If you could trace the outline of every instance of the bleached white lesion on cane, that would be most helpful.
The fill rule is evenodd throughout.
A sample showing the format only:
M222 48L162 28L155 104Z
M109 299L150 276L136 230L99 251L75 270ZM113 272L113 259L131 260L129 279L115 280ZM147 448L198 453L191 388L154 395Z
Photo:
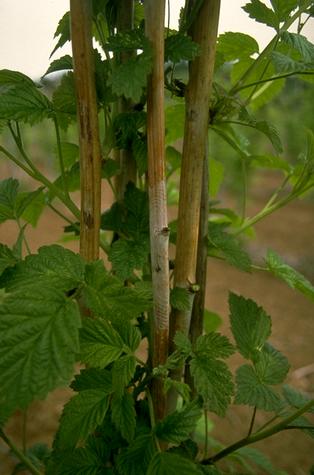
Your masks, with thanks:
M169 265L168 256L169 230L167 220L166 197L166 191L165 184L162 180L153 188L149 190L151 206L150 205L151 215L151 227L150 231L151 237L151 256L154 302L154 306L155 324L158 329L167 329L169 325Z

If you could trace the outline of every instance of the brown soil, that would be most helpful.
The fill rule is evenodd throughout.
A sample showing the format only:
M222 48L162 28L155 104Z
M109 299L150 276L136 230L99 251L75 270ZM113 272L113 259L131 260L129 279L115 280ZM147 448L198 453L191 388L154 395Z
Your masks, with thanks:
M266 273L245 274L221 262L209 260L208 272L207 307L225 317L222 332L229 334L228 313L227 303L229 290L233 291L254 299L272 316L273 322L272 343L288 357L292 367L289 380L298 387L314 393L314 376L313 359L314 355L313 338L314 323L313 314L314 306L309 300ZM290 263L296 266L309 278L313 280L314 274L314 249L313 240L314 232L313 203L299 202L279 211L256 226L257 238L249 249L258 260L269 246L281 254ZM256 447L265 451L276 465L291 475L308 475L314 460L313 441L301 432L287 431L264 442L257 443ZM27 440L29 445L39 441L50 443L57 426L59 414L71 391L65 389L58 389L44 401L34 403L28 412ZM212 436L228 444L245 435L249 427L250 409L239 407L232 407L224 420L214 417L215 426ZM33 252L41 245L54 243L60 239L63 222L48 209L40 220L37 231L30 229L27 233ZM14 463L8 453L7 447L0 443L0 475L10 475ZM16 414L7 425L7 432L19 445L21 430L21 414ZM14 224L8 223L0 226L0 242L11 244L15 240L16 230ZM261 196L256 196L251 211L262 205ZM78 247L78 241L64 244L76 251ZM233 370L240 363L240 359L231 359ZM265 414L258 414L257 425L265 420ZM298 372L301 367L306 369Z

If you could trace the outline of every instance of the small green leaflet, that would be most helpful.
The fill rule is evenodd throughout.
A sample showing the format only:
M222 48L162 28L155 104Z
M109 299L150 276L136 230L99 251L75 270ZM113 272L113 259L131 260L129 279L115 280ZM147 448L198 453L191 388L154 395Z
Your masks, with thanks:
M262 349L271 332L271 320L262 307L259 307L253 300L244 298L233 293L229 293L229 298L230 320L232 332L237 344L237 347L244 358L253 360L258 352Z
M165 113L166 140L166 145L171 144L183 136L184 125L185 115L185 106L183 101L179 102L166 108Z
M114 329L110 323L102 319L84 319L83 326L80 336L81 350L81 361L95 367L104 368L119 358L123 351L123 342L118 334Z
M18 259L14 252L7 246L3 244L0 243L0 276L6 268L11 267L12 267L17 263Z
M123 280L125 280L132 277L134 270L141 270L147 261L149 249L148 241L144 242L139 242L128 240L119 239L113 243L108 253L108 257L117 276Z
M290 366L287 358L274 348L267 342L259 354L257 359L255 363L255 371L259 378L263 383L273 385L282 383L285 379L288 373Z
M75 377L70 386L74 391L78 392L91 389L100 389L108 394L112 392L112 376L111 371L106 369L91 368L81 370L79 374L75 375Z
M165 61L170 61L174 63L177 63L181 61L189 61L194 59L199 53L199 45L191 40L190 36L186 36L181 33L179 33L172 35L168 36L165 41Z
M314 46L305 36L290 32L286 31L281 33L280 38L284 43L293 48L299 52L302 58L305 63L312 63L314 69Z
M5 398L4 407L25 408L34 398L43 398L53 389L68 382L72 372L77 353L79 350L78 329L81 325L80 314L77 303L67 298L61 291L53 287L36 285L25 291L17 291L6 296L0 307L0 397Z
M309 395L300 391L299 391L292 387L288 385L284 385L283 388L283 395L285 399L291 406L296 408L297 409L301 408L303 406L308 403L311 399ZM314 413L314 408L310 408L309 412Z
M4 180L0 181L0 223L9 220L15 220L21 217L34 200L36 200L42 192L42 188L38 188L36 191L32 192L18 193L19 183L17 179L9 178Z
M166 452L160 452L155 455L150 464L148 468L147 475L201 475L202 473L201 469L194 463L188 459L172 453Z
M211 332L205 335L202 335L197 339L195 347L195 353L199 355L203 355L209 358L226 358L232 355L236 351L226 336L220 334L215 332Z
M102 389L92 389L83 391L76 395L65 405L60 421L60 425L56 437L56 448L63 450L73 448L76 446L79 441L84 441L96 428L96 427L102 423L109 407L109 395Z
M131 394L125 390L121 396L114 395L111 404L112 417L112 421L125 440L126 439L130 444L134 437L136 422L136 414L134 404L134 400Z
M79 146L76 144L68 142L61 142L62 157L63 157L64 166L66 170L72 167L79 157ZM58 153L56 149L56 156L57 154Z
M211 199L215 198L217 195L219 191L224 178L225 167L224 166L220 161L216 160L211 157L209 157L209 194Z
M68 10L63 16L60 20L54 35L54 38L60 37L57 42L57 43L52 52L50 55L50 57L54 54L56 50L60 48L68 41L70 41L70 13Z
M128 385L131 379L133 378L136 366L136 358L131 354L127 354L114 361L112 372L112 378L113 390L118 396L122 396L125 389Z
M37 254L27 256L24 261L19 262L10 274L10 276L6 281L6 289L9 291L32 287L36 288L40 284L43 286L52 287L66 291L72 290L83 283L84 275L84 263L79 255L58 245L40 247Z
M258 467L259 467L267 473L271 475L279 475L278 470L274 468L269 458L256 448L250 447L242 447L235 452L236 455L239 455L245 459L253 463Z
M179 444L188 439L195 429L197 422L202 417L202 411L200 405L195 401L187 404L180 410L177 410L167 416L160 422L156 425L155 432L156 436L160 439L175 444Z
M233 61L239 59L250 57L254 54L259 52L259 48L258 44L255 39L248 35L243 33L235 32L227 32L219 35L217 47L217 51L223 55L225 61Z
M50 65L43 77L47 76L49 74L60 71L68 70L72 70L73 68L73 63L72 58L70 55L66 55L53 61Z
M189 290L185 288L176 287L170 290L170 303L172 307L178 310L183 311L188 311L191 309L192 301L192 295L190 291L189 293Z
M21 218L34 227L36 226L41 215L45 207L46 203L46 195L43 191L39 189L38 192L32 192L36 193L30 196L30 193L27 194L27 200L30 200L22 214ZM19 200L23 200L24 193L19 193Z
M223 321L221 316L214 312L205 309L204 312L204 329L206 333L213 332L217 330L221 325Z
M156 451L155 444L152 434L147 434L136 437L131 443L128 448L122 450L118 456L116 461L118 473L121 475L147 475L147 469L150 462Z
M120 165L115 160L111 159L107 159L102 162L101 173L102 171L102 178L109 179L116 175L120 173Z
M314 62L306 63L302 61L296 60L291 57L284 54L278 51L273 51L271 54L271 59L275 68L276 73L280 74L285 73L294 73L292 72L298 73L308 71L314 71Z
M58 120L59 125L65 130L67 129L70 123L76 120L76 103L75 96L74 77L73 72L69 72L63 76L60 83L53 93L53 107Z
M312 300L314 300L314 288L312 284L300 273L288 265L283 260L278 254L271 250L268 250L266 258L266 262L268 270L277 277L281 279L287 283L291 288L296 289L308 297Z
M235 404L244 404L267 411L277 411L280 407L281 401L277 393L270 387L263 382L253 367L249 365L243 365L236 371L236 389Z
M282 22L289 18L291 12L297 8L299 8L297 7L303 3L296 0L271 0L272 7L275 12L277 16L279 21Z
M84 448L80 447L74 450L70 450L67 452L62 452L62 460L58 461L56 465L53 466L53 475L99 475L103 473L104 460L94 451L87 447Z
M254 19L258 22L265 24L276 29L280 28L279 27L279 22L277 16L273 10L269 8L263 3L259 0L252 0L241 8L250 15L249 17Z

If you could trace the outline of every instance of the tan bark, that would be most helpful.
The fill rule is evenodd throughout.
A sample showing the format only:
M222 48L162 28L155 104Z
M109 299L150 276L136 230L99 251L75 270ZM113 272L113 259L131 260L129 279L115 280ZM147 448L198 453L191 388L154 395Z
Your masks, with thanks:
M153 50L153 69L148 81L147 108L148 171L148 181L150 217L151 262L154 300L154 309L152 334L152 363L154 367L165 363L168 353L169 303L169 275L168 244L169 234L167 216L165 169L165 148L164 99L164 22L165 4L164 0L145 0L145 11L146 33L151 42ZM165 413L165 397L161 381L155 381L152 388L154 405L157 419L161 419Z
M71 33L73 57L79 131L80 157L81 195L80 249L81 256L88 261L97 259L99 255L100 206L101 192L101 155L96 97L91 29L92 25L92 0L70 0L71 26Z

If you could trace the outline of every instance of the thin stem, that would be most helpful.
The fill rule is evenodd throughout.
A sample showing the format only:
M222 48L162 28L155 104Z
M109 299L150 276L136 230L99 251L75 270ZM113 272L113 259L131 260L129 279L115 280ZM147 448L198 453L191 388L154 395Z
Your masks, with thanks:
M72 221L67 217L59 210L53 205L50 203L49 202L48 207L52 210L56 213L56 214L67 222L71 225L79 232L79 226L75 223Z
M156 427L155 414L154 407L152 397L150 392L148 388L146 388L146 393L149 411L151 426L154 431L155 425ZM156 436L154 436L154 438L157 450L160 452L161 452L161 450L159 442Z
M20 233L22 233L23 239L26 249L29 255L30 253L31 255L31 251L27 240L23 231L23 228L21 224L19 219L17 217L16 222L17 223Z
M35 179L36 179L36 177L32 170L27 167L15 157L7 150L3 147L0 144L0 152L2 152L7 158L13 162L19 167L27 174L31 177Z
M249 436L250 436L253 430L254 425L256 416L257 409L256 405L253 410L253 412L249 428L248 435Z
M241 219L243 223L244 221L246 216L247 200L248 189L247 176L247 170L245 158L242 157L241 160L242 180L242 191L243 193L242 198L242 202Z
M10 438L6 436L6 435L1 428L0 431L0 436L7 445L17 457L27 468L33 475L42 475L42 472L37 469L33 464L29 458L25 456L21 450L17 448Z
M267 78L258 80L233 89L234 94L240 91L251 87L254 86L268 82L271 82L279 79L283 79L289 77L297 75L313 75L314 71L295 71L293 72L285 73Z
M283 190L288 182L291 176L289 173L287 175L281 184L275 191L272 195L269 200L266 204L264 208L267 208L271 206L276 200L276 199Z
M262 431L259 431L238 441L222 450L212 457L205 459L201 462L204 465L209 465L214 463L241 448L269 437L281 431L286 430L287 426L301 415L306 412L314 406L314 400L311 400L306 404L290 415L283 419L277 424L269 428Z
M61 143L60 131L56 116L53 119L55 129L57 144L58 156L60 169L61 173L63 188L63 190L66 196L69 197L69 194L67 186L65 169L63 155Z
M209 436L208 419L208 415L206 409L204 411L204 415L205 421L204 419L205 425L205 434L204 451L204 457L206 458L208 454L209 440Z
M275 415L260 427L256 432L257 433L262 431L272 423L276 420L278 419L279 415L277 414Z

